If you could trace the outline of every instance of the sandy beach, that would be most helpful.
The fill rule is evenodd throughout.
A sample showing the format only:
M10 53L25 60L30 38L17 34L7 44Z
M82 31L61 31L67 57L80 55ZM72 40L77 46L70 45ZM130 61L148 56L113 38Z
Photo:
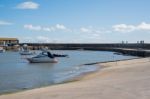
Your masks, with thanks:
M83 77L78 81L62 84L47 87L34 89L16 93L2 95L1 94L0 99L149 99L150 95L150 59L148 58L142 58L138 59L128 60L115 62L101 63L97 65L102 67L103 68L98 71L94 73L89 74Z

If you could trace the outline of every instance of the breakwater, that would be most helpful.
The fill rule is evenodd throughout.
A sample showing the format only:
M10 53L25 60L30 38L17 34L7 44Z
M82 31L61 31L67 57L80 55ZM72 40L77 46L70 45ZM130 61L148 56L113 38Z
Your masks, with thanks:
M82 43L74 44L74 43L72 44L68 43L70 44L66 44L56 43L58 44L52 43L26 43L25 44L29 44L27 45L31 48L30 49L36 50L40 49L44 47L47 47L53 50L89 50L110 51L118 52L124 54L132 55L134 56L138 56L145 57L150 56L150 44L136 44L138 43L126 44L117 43L107 44L80 44ZM19 44L22 46L24 43L23 43Z

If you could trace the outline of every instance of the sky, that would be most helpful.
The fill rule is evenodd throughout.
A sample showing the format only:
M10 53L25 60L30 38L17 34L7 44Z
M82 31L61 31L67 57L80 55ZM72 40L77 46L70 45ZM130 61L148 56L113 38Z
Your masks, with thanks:
M0 0L0 37L14 37L19 39L23 43L63 43L120 43L123 41L127 41L130 43L135 43L138 41L143 40L147 43L150 43L150 12L149 14L150 8L150 0Z

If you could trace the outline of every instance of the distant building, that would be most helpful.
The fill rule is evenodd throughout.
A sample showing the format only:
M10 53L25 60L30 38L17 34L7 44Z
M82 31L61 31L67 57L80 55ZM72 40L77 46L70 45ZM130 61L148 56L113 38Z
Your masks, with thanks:
M144 44L144 40L142 40L141 39L140 44Z
M122 44L124 44L124 41L122 41Z
M0 38L0 46L8 46L15 45L19 43L19 40L16 38Z

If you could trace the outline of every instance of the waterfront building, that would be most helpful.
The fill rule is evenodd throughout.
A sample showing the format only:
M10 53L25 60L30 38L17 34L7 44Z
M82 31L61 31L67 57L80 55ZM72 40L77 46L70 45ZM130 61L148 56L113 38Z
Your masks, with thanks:
M16 38L0 38L0 46L10 46L19 44L19 40Z

